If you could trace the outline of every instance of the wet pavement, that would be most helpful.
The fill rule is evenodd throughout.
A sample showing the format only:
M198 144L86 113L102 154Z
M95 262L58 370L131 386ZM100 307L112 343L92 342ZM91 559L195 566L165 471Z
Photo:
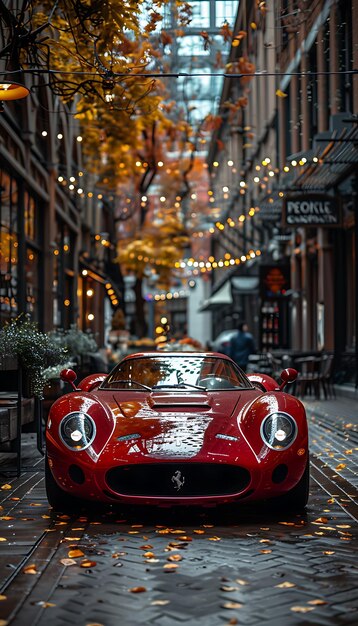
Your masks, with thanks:
M262 624L273 626L346 625L358 623L357 565L356 560L358 504L357 497L358 420L354 402L345 410L339 401L321 406L308 402L312 464L310 498L306 513L299 515L277 510L273 504L201 510L159 509L101 510L72 517L52 513L47 503L44 488L44 461L33 453L34 445L30 443L23 473L18 479L3 471L1 491L0 536L0 624L61 626L66 624L107 626L147 624L170 626L182 623L191 625Z

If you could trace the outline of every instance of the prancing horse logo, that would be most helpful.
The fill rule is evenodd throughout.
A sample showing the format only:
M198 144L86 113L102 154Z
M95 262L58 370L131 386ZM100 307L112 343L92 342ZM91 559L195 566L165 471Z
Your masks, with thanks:
M183 476L182 475L181 471L177 470L170 480L174 483L175 483L175 489L179 491L184 484L185 482L185 477Z

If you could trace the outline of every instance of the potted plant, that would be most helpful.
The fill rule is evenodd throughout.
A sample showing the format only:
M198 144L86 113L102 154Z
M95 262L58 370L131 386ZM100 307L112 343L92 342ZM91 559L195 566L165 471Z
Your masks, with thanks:
M93 334L90 332L85 332L77 328L77 325L71 325L69 329L57 329L49 333L52 340L59 346L65 349L68 360L72 361L81 371L78 377L87 375L89 367L89 359L91 354L98 352L98 346Z
M42 398L44 388L49 378L45 369L54 366L62 366L68 359L67 352L63 347L53 340L51 336L38 330L37 324L24 315L20 315L19 317L5 324L0 333L0 360L3 365L3 369L6 369L6 363L9 358L16 359L19 365L23 368L25 381L26 395L31 396L33 395Z

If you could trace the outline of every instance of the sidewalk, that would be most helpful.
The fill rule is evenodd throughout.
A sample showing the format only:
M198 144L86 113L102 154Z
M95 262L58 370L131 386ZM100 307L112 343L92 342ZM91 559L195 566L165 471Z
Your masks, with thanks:
M358 398L338 396L337 394L336 398L331 398L323 400L310 399L306 396L302 401L309 413L333 422L337 422L342 425L346 422L352 423L356 428L358 424Z

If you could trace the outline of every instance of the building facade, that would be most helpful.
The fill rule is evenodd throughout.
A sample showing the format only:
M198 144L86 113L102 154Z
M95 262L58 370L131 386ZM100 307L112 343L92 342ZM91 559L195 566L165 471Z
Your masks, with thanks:
M249 258L251 250L260 249L260 256L233 269L236 276L255 274L258 280L255 292L240 295L232 288L233 303L227 309L228 316L244 316L254 322L258 344L263 350L334 351L342 380L352 378L356 369L357 347L357 132L358 79L356 73L358 58L358 37L354 26L358 18L358 1L320 0L310 3L298 0L271 3L263 13L255 3L240 2L233 36L239 37L239 45L232 48L230 61L237 75L226 79L219 109L223 121L211 145L209 163L216 194L225 186L230 188L230 199L223 208L220 224L213 236L214 256L226 253ZM230 276L222 278L217 271L213 283L213 292L218 291ZM252 77L242 73L242 58L247 60ZM228 101L237 107L235 119L227 109ZM222 141L224 148L218 152L217 139Z
M113 213L110 201L95 191L95 181L83 172L80 129L74 117L74 109L59 102L45 85L36 85L26 100L4 103L0 121L0 316L1 324L26 312L45 332L55 327L68 328L72 323L84 330L92 330L100 346L104 343L105 328L109 326L113 311L121 304L121 278L118 267L114 262L115 252Z

